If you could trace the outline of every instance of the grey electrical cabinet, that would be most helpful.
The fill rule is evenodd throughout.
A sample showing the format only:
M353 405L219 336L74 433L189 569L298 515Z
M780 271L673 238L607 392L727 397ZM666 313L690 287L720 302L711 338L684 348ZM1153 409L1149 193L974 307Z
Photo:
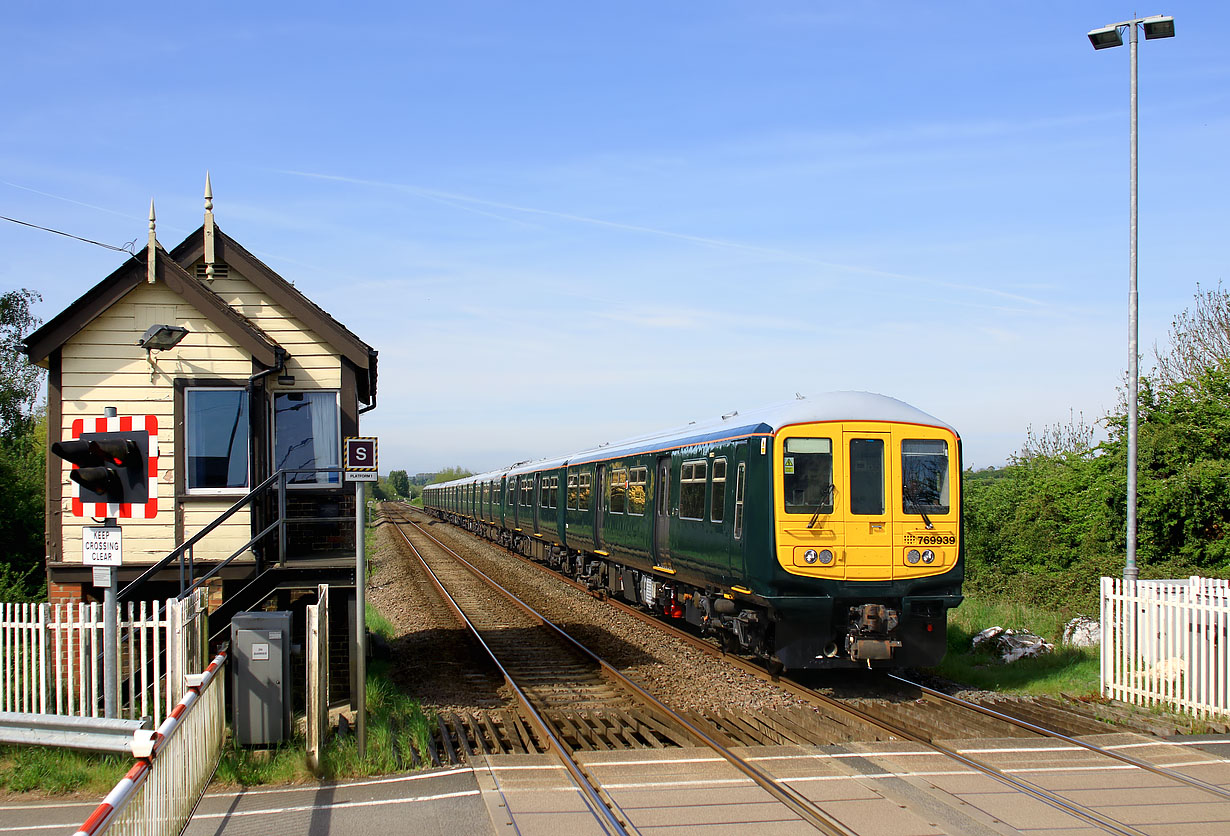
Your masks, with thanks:
M291 612L254 611L237 613L231 621L233 734L240 745L273 745L291 736L291 680L290 676Z

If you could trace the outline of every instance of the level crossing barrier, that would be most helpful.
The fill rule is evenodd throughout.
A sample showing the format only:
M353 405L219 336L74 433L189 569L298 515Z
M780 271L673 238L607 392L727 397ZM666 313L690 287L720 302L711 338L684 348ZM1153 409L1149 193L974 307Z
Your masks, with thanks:
M201 674L189 675L184 696L157 730L138 737L134 745L135 763L76 832L75 836L98 836L104 833L113 835L170 836L180 833L190 818L218 764L225 734L223 672L228 657L225 650L216 656Z
M1102 646L1101 659L1101 687L1104 696L1139 705L1167 705L1195 716L1230 715L1230 581L1197 577L1177 580L1126 580L1103 577L1101 583Z

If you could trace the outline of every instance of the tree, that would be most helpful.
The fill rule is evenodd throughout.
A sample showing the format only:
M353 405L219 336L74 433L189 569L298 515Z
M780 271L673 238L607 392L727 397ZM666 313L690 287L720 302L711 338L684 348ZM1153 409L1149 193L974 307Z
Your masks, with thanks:
M405 470L395 470L390 472L388 479L391 488L398 497L410 498L410 486L408 474Z
M0 294L0 434L7 438L13 438L29 430L35 411L35 404L42 387L43 370L27 361L21 346L26 337L42 323L30 310L31 303L41 301L41 295L27 288Z
M430 483L431 484L436 484L472 476L472 472L460 466L455 466L443 470L435 474Z
M46 424L44 410L36 405L42 385L42 370L28 362L21 349L22 342L41 323L30 310L31 303L42 300L36 292L23 289L0 294L0 530L4 535L0 540L0 599L11 600L27 597L40 597L41 577L45 547L44 537L45 455Z
M1155 377L1160 386L1169 386L1197 378L1205 370L1217 366L1230 356L1230 294L1219 285L1216 289L1201 292L1198 285L1194 305L1186 309L1173 320L1169 334L1169 346L1165 354L1154 347L1157 363Z

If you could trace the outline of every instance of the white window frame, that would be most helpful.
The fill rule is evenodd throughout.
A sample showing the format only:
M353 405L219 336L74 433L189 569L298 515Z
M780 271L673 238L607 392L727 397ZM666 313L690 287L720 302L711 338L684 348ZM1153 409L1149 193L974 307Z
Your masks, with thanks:
M184 429L183 451L184 457L184 479L183 483L186 496L242 496L250 492L252 475L251 454L251 411L253 407L253 399L243 386L198 386L186 385L184 389L183 407ZM247 410L249 425L247 431L249 438L244 447L245 479L243 486L236 486L216 488L189 487L189 477L191 469L189 462L190 456L189 446L191 437L191 423L190 392L242 392L248 397Z

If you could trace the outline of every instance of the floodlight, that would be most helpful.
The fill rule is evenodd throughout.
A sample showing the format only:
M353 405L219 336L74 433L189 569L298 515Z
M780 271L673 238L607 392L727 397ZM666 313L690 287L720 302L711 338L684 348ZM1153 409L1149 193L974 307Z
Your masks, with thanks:
M170 349L179 343L189 332L187 328L179 326L158 324L150 326L137 344L148 351L162 351Z
M1122 34L1118 25L1113 25L1093 30L1087 33L1089 39L1093 47L1098 50L1113 47L1117 47L1123 44Z
M1151 39L1175 37L1174 19L1170 16L1156 16L1142 20L1142 26L1146 40Z

